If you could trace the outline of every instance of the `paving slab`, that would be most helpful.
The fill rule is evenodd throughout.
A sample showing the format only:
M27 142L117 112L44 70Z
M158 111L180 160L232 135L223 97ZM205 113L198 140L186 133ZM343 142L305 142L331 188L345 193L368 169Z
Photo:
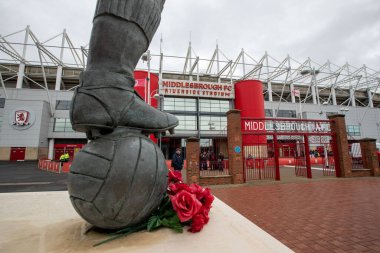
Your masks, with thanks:
M89 226L72 208L67 191L54 192L4 193L0 194L0 252L14 253L25 252L109 252L115 253L119 252L148 253L156 252L175 253L186 253L237 252L241 253L260 252L293 252L283 244L218 199L215 199L210 215L211 219L208 225L199 233L194 234L186 231L180 235L168 229L163 229L153 232L139 232L94 248L92 245L107 238L106 234L93 231L85 233Z
M352 178L350 179L337 179L318 181L312 179L308 181L301 181L294 183L271 184L256 186L254 184L235 187L229 187L223 186L212 189L213 193L220 199L296 252L380 252L380 178Z

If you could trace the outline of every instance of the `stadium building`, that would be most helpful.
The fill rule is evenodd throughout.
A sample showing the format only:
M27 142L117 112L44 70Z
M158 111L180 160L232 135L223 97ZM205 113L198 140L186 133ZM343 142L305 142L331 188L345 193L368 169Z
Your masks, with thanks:
M148 51L142 58L135 73L136 84L135 89L153 106L177 116L181 122L173 135L162 136L158 141L167 159L172 155L176 147L185 147L185 140L189 137L195 136L200 138L202 147L213 148L218 152L226 149L226 112L235 107L235 86L245 80L259 80L263 90L265 116L276 118L327 119L328 115L334 113L345 114L349 141L368 137L380 140L380 96L378 92L380 81L380 71L367 66L355 67L346 62L342 67L330 62L318 63L309 58L303 61L298 61L289 56L279 61L267 53L259 57L253 57L243 50L236 58L228 58L217 45L210 58L199 58L189 42L188 52L182 56L167 55L162 52L155 54ZM0 38L0 160L34 160L44 157L57 160L62 153L68 152L72 158L87 142L85 134L72 131L69 116L69 110L73 93L79 82L79 74L85 67L88 50L84 47L75 47L65 31L42 43L29 28ZM254 101L257 94L248 95L243 98Z

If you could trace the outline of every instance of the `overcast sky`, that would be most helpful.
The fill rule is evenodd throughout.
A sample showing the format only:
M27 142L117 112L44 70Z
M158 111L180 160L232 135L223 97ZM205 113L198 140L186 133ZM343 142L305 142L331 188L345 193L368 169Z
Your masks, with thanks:
M159 53L159 38L161 33L163 38L163 53L170 55L185 56L191 32L192 46L197 55L203 58L211 58L217 40L221 50L231 59L235 59L243 47L248 54L257 59L267 51L271 56L282 61L288 54L299 61L304 61L309 57L322 64L329 60L341 66L347 62L354 66L359 67L365 64L373 69L380 70L380 0L317 0L313 1L299 0L241 0L237 1L227 0L166 0L160 27L151 45L152 53ZM87 44L90 35L92 18L96 4L96 0L0 0L0 32L3 36L22 29L29 25L36 36L42 41L46 40L59 33L65 28L75 46L83 46ZM23 40L9 37L8 41Z

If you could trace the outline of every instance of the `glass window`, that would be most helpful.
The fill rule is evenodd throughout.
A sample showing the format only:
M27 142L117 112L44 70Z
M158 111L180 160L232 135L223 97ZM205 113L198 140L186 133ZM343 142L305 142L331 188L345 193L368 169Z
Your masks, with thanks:
M164 110L167 111L181 111L192 112L196 112L196 99L183 98L169 97L165 97L164 100Z
M200 99L199 102L199 110L200 112L219 113L225 113L230 109L229 102L228 100L216 100L204 99Z
M181 130L197 130L197 123L196 116L190 115L175 115L178 119L179 120L179 124L176 128L176 129Z
M57 118L55 119L54 128L54 132L73 132L72 126L70 120L71 119L65 119L67 118L61 119L62 118Z
M70 109L71 101L69 100L57 100L56 103L56 110L68 110Z
M265 116L268 117L273 117L273 110L271 109L265 109Z
M4 108L5 104L5 98L0 98L0 108Z
M70 119L66 119L65 126L65 132L74 132L73 128L72 130L72 125Z
M200 130L223 130L226 128L227 124L227 117L223 116L222 117L218 116L213 116L209 115L211 116L200 116Z
M348 135L355 136L361 136L360 126L358 125L347 125L346 128Z
M294 110L276 110L277 114L276 112L276 117L287 118L296 118L296 111Z

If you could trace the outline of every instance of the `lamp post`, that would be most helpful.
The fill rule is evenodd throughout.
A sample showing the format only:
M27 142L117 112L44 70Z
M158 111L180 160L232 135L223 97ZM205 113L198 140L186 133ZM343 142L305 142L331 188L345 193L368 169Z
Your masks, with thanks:
M147 84L145 87L145 98L149 105L151 104L151 99L150 82L150 74L151 70L150 69L150 65L151 57L150 50L147 50L147 52L143 54L141 58L142 60L147 62L148 71Z
M153 97L154 99L158 101L158 109L161 111L163 111L163 105L162 98L163 100L163 95L159 94L159 89L157 89L153 91L149 94L150 96L148 97ZM162 135L163 134L159 133L158 140L158 145L160 148L161 149L162 144L161 140L162 142Z

